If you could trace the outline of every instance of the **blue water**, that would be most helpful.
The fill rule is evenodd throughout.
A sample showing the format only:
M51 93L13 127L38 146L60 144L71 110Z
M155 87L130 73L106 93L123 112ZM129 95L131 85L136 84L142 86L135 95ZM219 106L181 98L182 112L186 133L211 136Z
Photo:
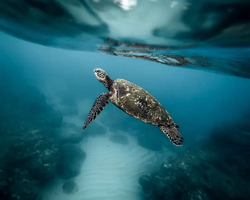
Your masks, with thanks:
M45 165L36 165L37 161L33 154L27 157L28 152L37 150L42 152L46 146L52 152L54 148L66 148L64 143L77 145L82 141L82 137L78 137L74 141L69 139L60 140L60 127L65 125L65 121L77 118L77 133L84 136L85 132L81 132L81 127L96 97L107 90L102 84L97 81L93 73L93 69L99 67L104 69L112 79L123 78L139 85L155 96L168 111L179 126L184 139L184 147L176 147L155 127L144 123L129 116L111 104L99 115L94 123L90 125L88 133L101 131L98 122L103 124L114 133L122 131L129 137L133 129L137 135L132 134L133 138L138 141L140 146L150 151L163 152L170 151L177 155L173 163L185 162L189 164L184 168L189 174L195 164L201 165L205 163L214 167L204 170L200 169L199 173L195 171L193 177L198 176L194 181L192 177L185 182L196 181L195 190L186 188L183 192L184 197L189 190L194 193L201 188L203 194L208 199L215 195L217 199L236 198L247 199L248 191L237 193L228 194L228 186L235 187L234 184L244 183L248 178L237 174L237 170L243 170L249 164L248 155L245 160L239 159L240 163L231 163L232 167L225 161L220 160L223 156L223 152L232 151L232 157L246 157L233 149L243 148L241 142L249 143L249 117L250 83L249 79L217 74L200 70L186 69L173 66L167 67L160 64L129 58L121 58L93 53L64 50L41 46L14 38L1 33L1 127L1 145L2 151L1 160L1 184L3 199L15 198L13 199L35 199L45 185L58 176L57 169L42 169ZM208 180L199 184L199 177L207 170L216 171L222 177L230 178L230 183L226 183L220 191L216 191ZM223 166L225 162L230 173L224 171L218 172L210 157L200 158L200 150L210 155L212 150L216 154L216 147L221 155L216 162ZM210 135L215 132L224 137L239 137L228 149L222 145L228 145L220 142L220 138ZM55 160L61 151L55 152L52 158L41 158L47 154L39 154L41 160L48 159L45 164L51 162L56 166L60 164L60 158L57 164ZM165 198L152 185L151 194L160 199ZM30 140L36 143L37 137L49 142L40 146L34 145ZM191 156L186 154L194 154L197 158L191 162L186 159ZM176 175L177 166L172 166L171 175ZM18 183L29 178L28 186ZM169 191L173 199L177 199L175 192ZM68 176L71 178L79 175L80 172ZM180 176L177 186L183 181ZM247 156L249 150L242 150ZM163 156L160 162L167 162ZM39 175L35 176L33 170L37 171ZM207 143L213 147L205 148ZM211 193L219 192L219 196ZM201 149L194 152L193 148ZM13 181L6 181L9 177ZM35 184L32 180L40 182ZM30 195L26 190L32 191ZM206 145L201 145L204 141ZM84 170L84 166L80 171Z
M250 114L249 39L244 31L248 22L241 27L245 34L241 37L239 29L230 36L226 34L224 39L218 32L217 39L207 33L210 40L202 42L193 35L188 43L184 38L173 38L162 29L155 30L154 35L163 35L175 45L182 46L201 42L200 46L181 49L152 49L155 41L150 37L128 29L127 35L121 31L129 22L124 21L124 26L114 26L112 19L102 16L110 31L108 35L118 39L125 38L125 43L105 43L102 37L106 29L100 26L95 29L90 26L83 30L84 35L77 35L79 30L69 29L69 24L65 22L66 29L58 30L53 25L55 17L50 16L52 25L44 23L36 29L38 16L27 21L26 14L17 26L12 14L12 9L5 12L1 9L10 4L0 2L0 28L7 32L0 32L0 196L0 200L57 200L125 200L129 199L138 200L146 199L151 200L250 200L250 175L249 170ZM109 91L96 79L93 70L100 67L105 70L113 80L120 78L130 81L144 88L160 102L179 126L184 140L183 146L174 146L164 134L157 127L145 123L128 115L110 103L83 132L82 127L95 100L99 94ZM70 9L70 1L61 1L64 12L74 16L76 21L82 18ZM92 13L90 23L100 13L95 10L95 4L89 2L88 12ZM156 25L159 21L150 18L147 25ZM108 46L107 55L98 53ZM22 7L13 6L14 10L23 12ZM136 17L140 10L136 10L129 19ZM60 10L50 12L46 12L60 16ZM203 28L191 27L198 32L203 32ZM181 32L177 25L169 33L175 33L175 29ZM240 6L236 8L244 14L245 10ZM63 21L59 20L57 26L62 28ZM150 5L144 2L140 8ZM125 20L119 14L116 19ZM165 20L171 25L176 24L172 21ZM227 28L232 28L234 24L229 23ZM175 58L176 64L168 63ZM90 11L89 5L93 6L94 12ZM132 46L137 43L145 46ZM226 7L234 4L230 1ZM170 12L169 16L178 15ZM134 55L145 55L138 58ZM218 13L224 13L218 8ZM167 59L160 56L167 55ZM215 23L211 28L217 27Z

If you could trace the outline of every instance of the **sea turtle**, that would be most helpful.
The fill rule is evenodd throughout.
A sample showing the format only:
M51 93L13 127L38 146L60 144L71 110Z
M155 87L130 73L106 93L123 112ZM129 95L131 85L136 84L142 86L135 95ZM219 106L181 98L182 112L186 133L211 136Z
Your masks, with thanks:
M133 83L126 80L122 79L111 80L107 73L103 70L99 68L94 69L94 73L97 79L104 84L104 86L110 91L107 93L101 93L97 98L91 110L90 111L83 127L83 131L91 123L110 101L111 102L120 109L131 116L136 118L148 124L157 125L162 132L167 136L174 145L178 146L182 146L183 142L183 138L179 131L178 132L179 127L173 120L169 114L159 102L150 94L145 90Z

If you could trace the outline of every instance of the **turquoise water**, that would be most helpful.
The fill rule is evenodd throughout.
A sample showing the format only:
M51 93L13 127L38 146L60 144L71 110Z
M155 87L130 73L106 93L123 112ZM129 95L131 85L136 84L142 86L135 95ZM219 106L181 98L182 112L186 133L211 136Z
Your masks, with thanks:
M250 199L249 184L249 165L250 119L249 38L246 31L243 35L236 31L223 40L219 40L223 35L208 34L206 39L191 37L197 31L202 33L201 28L193 26L193 33L176 37L159 30L153 33L165 37L171 44L171 49L166 49L167 44L159 45L159 40L154 40L146 34L134 33L134 39L132 32L122 33L118 31L122 27L112 24L112 16L105 16L102 9L110 3L96 7L89 1L85 2L101 17L110 27L117 27L117 32L108 32L115 40L102 40L106 28L99 25L97 30L90 26L81 31L92 37L78 37L69 34L67 20L65 22L65 30L52 25L57 16L65 16L57 10L40 9L51 18L51 22L36 24L39 16L26 21L26 15L16 24L16 19L8 22L6 13L1 9L8 4L4 1L0 3L1 29L5 32L0 32L0 174L0 200L18 199L25 200L41 199L46 200L124 200L130 199L169 200L221 200ZM170 114L176 123L180 126L179 130L184 138L183 146L174 146L164 134L157 127L145 123L128 115L110 103L83 132L82 127L95 100L99 94L109 91L96 79L93 70L100 67L108 73L111 79L123 78L142 87L155 97ZM233 14L246 11L239 5L231 1L226 4L215 6L220 16L224 16L221 8L236 6ZM77 11L72 12L69 1L60 1L62 6L71 15L75 14L75 20L80 19ZM137 19L137 14L141 12L140 8L147 8L148 3L138 3L138 10L127 15L128 19ZM249 17L236 19L243 24L240 30L245 30ZM233 27L237 22L225 24L221 22L220 26L227 30ZM122 13L116 13L116 22L122 19ZM152 17L148 24L154 26L157 20ZM20 6L13 6L12 10L23 11ZM166 23L172 24L176 21L166 19ZM201 13L203 4L196 5ZM194 43L193 47L178 48ZM186 22L190 26L192 20L191 16ZM27 1L25 9L33 4ZM168 16L177 16L178 10ZM247 2L242 1L242 5L249 6ZM89 22L94 23L92 18L88 18ZM210 6L215 3L208 0ZM54 35L48 30L55 30ZM126 6L120 2L119 7ZM57 25L59 26L63 21L58 21ZM178 4L171 2L173 7ZM175 30L180 31L176 25Z
M30 43L2 34L1 51L1 144L2 151L1 172L2 193L7 200L10 195L17 195L24 199L34 199L52 180L57 179L65 181L74 179L84 170L85 154L82 149L90 142L99 146L100 140L96 143L90 139L100 137L105 142L113 133L127 137L133 147L122 144L113 147L113 151L122 147L126 153L132 148L137 149L131 157L144 151L157 153L157 161L154 166L149 165L156 155L152 155L141 163L130 158L127 164L133 171L132 162L138 163L138 168L143 168L147 174L140 171L131 179L131 184L136 184L139 180L144 190L162 200L162 195L176 199L183 195L205 195L207 199L212 198L220 199L239 198L247 199L248 189L238 192L237 185L244 184L248 181L247 170L248 166L249 118L250 83L249 79L217 74L199 70L166 67L160 64L135 59L114 57L92 53L63 50L45 47ZM108 90L96 80L92 70L97 67L105 69L112 79L123 78L136 83L154 95L169 112L179 127L184 139L184 147L175 147L157 127L146 124L129 116L110 104L84 132L81 131L84 121L97 96ZM64 150L69 154L71 147L73 156L77 151L76 161L68 161L69 158L61 158ZM105 179L102 184L92 184L92 193L96 194L102 187L106 188ZM114 184L111 188L117 191L122 190L114 199L122 198L123 190ZM69 166L65 168L61 167L62 162L77 165L76 170ZM160 181L157 175L139 178L143 175L149 175L155 171L160 174ZM168 167L159 169L161 162L171 163ZM116 158L111 158L107 157L106 163L110 158L114 162L112 168L116 169ZM90 192L79 195L91 200ZM104 198L112 198L112 194L101 193ZM174 156L170 161L164 153L170 153ZM173 190L169 185L166 193L165 184L172 185ZM52 199L57 197L47 197L43 199ZM30 181L23 185L25 179ZM124 180L120 178L121 186ZM137 159L144 159L137 155ZM124 170L120 166L121 174ZM92 199L99 199L93 195ZM121 153L118 157L122 156L127 157ZM84 189L79 187L78 192ZM128 170L126 176L132 171ZM141 193L140 198L144 198Z

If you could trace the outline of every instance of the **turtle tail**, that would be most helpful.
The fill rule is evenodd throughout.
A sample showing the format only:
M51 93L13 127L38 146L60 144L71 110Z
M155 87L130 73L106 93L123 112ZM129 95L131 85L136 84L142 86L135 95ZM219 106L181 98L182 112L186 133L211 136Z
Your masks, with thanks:
M158 126L161 131L165 134L174 145L178 146L182 146L183 144L183 138L179 131L178 130L176 126L168 126L160 125Z

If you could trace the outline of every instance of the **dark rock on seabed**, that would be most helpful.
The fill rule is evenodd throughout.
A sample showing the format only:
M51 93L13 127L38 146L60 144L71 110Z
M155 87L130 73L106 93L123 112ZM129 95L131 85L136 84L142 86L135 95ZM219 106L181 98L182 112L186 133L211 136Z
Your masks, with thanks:
M160 166L159 170L148 175L143 175L139 178L139 182L147 196L145 198L149 200L174 200L178 199L183 200L239 200L250 200L250 174L249 170L250 162L249 156L250 148L250 129L246 129L242 122L233 124L224 126L228 128L215 129L210 135L208 139L205 139L185 150L185 152L170 158ZM244 126L244 131L240 128Z
M56 173L57 169L59 154L58 150L58 146L50 142L46 141L46 139L38 137L39 138L34 138L30 139L17 141L10 149L6 154L5 162L7 166L14 166L8 169L9 173L14 173L23 169L28 171L30 176L39 183L43 184L49 180L53 179Z
M81 167L86 157L86 153L79 147L75 145L71 144L65 144L67 145L63 145L60 149L60 156L59 175L64 179L69 179L79 175L81 172Z
M63 115L46 102L46 97L34 85L30 83L29 78L23 71L16 66L4 66L0 64L0 91L1 95L0 102L0 145L1 149L0 154L0 200L37 200L41 198L40 193L42 188L59 175L58 170L65 160L69 160L74 166L71 172L71 176L79 174L79 170L86 155L78 148L69 147L69 149L65 149L64 143L78 143L81 139L82 130L73 124L62 124ZM70 158L69 154L64 152L68 150L74 155ZM71 98L66 105L70 106Z
M66 146L61 147L63 141L67 140L66 143L73 142L78 143L81 139L82 129L70 124L64 124L62 128L62 115L46 103L45 96L37 89L29 85L23 84L18 85L10 83L9 78L6 87L0 87L3 98L0 98L0 144L1 148L0 157L0 200L36 200L40 199L40 189L52 180L59 175L58 170L65 159L75 166L71 168L71 176L75 176L79 174L79 170L86 155L80 149L69 146L68 150ZM69 151L74 156L69 156L65 151Z
M35 200L39 198L40 188L45 185L55 177L57 173L58 163L59 159L58 145L52 143L48 141L42 137L32 137L29 139L16 139L10 149L6 152L2 170L3 179L1 175L0 182L1 184L0 189L0 193L3 199L16 199Z
M68 194L73 193L78 191L78 187L76 183L73 181L69 181L65 183L64 183L62 187L64 193Z

